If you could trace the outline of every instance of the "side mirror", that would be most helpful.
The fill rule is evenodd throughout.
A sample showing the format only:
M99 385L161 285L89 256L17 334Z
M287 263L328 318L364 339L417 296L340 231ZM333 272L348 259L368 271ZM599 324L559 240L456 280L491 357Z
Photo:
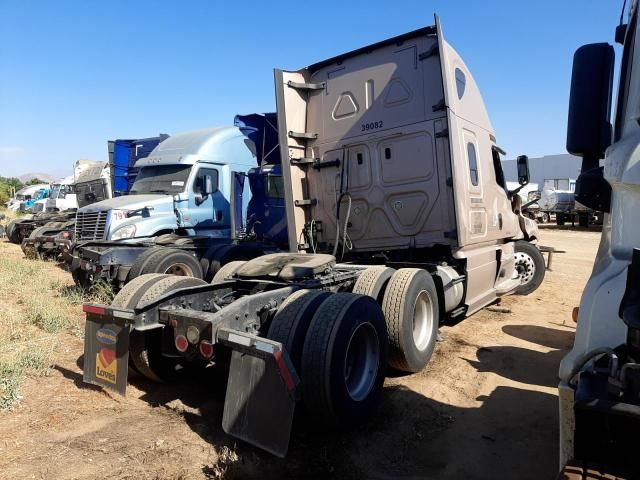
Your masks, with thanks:
M210 175L205 175L203 179L203 184L202 191L203 195L209 195L215 192L215 189L212 176Z
M582 46L574 54L568 115L567 138L567 152L584 158L582 172L597 167L599 159L604 157L605 150L612 142L612 127L610 121L610 115L612 96L614 63L615 57L613 46L607 43L597 43Z
M530 175L529 169L528 156L522 155L517 157L517 165L518 183L523 186L529 183Z

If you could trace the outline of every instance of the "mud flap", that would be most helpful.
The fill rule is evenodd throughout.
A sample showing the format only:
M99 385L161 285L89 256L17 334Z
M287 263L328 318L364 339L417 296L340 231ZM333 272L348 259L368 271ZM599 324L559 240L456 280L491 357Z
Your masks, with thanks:
M119 316L114 316L112 309L86 305L82 308L87 314L85 327L84 350L84 366L83 378L84 382L114 390L122 395L126 392L128 374L129 328L128 320Z
M225 401L222 424L225 432L282 458L287 454L293 417L298 394L299 378L288 356L281 343L246 333L228 329L219 329L218 334L218 341L233 349Z

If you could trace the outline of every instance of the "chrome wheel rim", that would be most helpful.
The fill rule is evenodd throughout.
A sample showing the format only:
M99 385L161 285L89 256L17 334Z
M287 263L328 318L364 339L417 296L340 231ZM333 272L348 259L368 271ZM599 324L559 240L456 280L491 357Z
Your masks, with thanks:
M521 286L531 281L535 273L536 269L534 260L531 256L523 252L515 252L515 264L520 280Z
M190 277L194 276L192 269L188 265L181 263L173 264L166 269L164 273L177 276L190 276Z
M359 325L352 334L347 347L344 366L344 375L346 390L350 397L355 401L360 401L367 397L374 386L378 371L380 354L378 334L374 326L371 323L367 322Z
M424 351L430 343L433 334L434 310L432 298L429 292L423 290L417 296L414 307L413 324L413 338L416 348L420 351Z

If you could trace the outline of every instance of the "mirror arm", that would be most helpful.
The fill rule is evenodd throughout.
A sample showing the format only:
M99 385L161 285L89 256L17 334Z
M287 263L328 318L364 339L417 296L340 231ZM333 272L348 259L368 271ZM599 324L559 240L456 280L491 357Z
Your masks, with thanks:
M509 190L508 193L508 198L511 198L516 194L522 190L522 188L529 184L529 182L527 179L526 183L521 184L520 186L513 190Z
M195 200L196 206L198 206L202 204L207 199L209 195L207 194L203 195L199 193L198 192L195 196Z

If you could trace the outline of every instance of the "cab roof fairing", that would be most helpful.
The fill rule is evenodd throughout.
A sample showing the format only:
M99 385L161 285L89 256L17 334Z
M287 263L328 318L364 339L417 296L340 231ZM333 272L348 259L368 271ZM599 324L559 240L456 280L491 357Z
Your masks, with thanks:
M148 157L141 159L135 164L135 169L155 165L193 165L199 162L206 161L223 164L229 163L229 158L225 154L224 143L238 139L244 142L245 137L237 127L215 127L187 132L171 136L162 142L152 151ZM231 163L244 163L244 161L235 161ZM252 163L247 166L252 166L256 164Z

